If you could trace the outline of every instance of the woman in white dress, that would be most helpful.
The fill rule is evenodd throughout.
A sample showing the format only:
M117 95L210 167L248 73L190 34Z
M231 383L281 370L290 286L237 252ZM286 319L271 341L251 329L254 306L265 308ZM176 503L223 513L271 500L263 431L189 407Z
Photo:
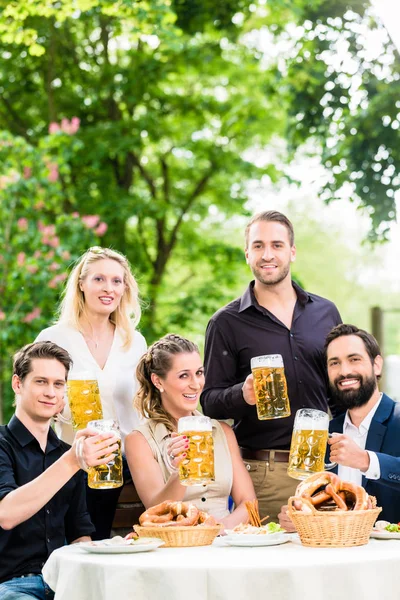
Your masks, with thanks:
M197 346L189 340L170 333L153 344L139 362L137 369L137 377L140 386L134 403L146 419L142 425L137 427L126 439L126 455L133 480L138 494L146 508L168 500L175 501L190 501L222 522L226 529L247 521L248 515L244 502L255 499L254 487L241 457L235 435L226 423L212 420L212 427L214 447L215 481L207 485L184 486L179 481L178 466L185 458L189 440L185 436L177 434L177 421L181 417L199 414L196 410L204 383L204 370ZM236 508L230 513L228 507L228 499L231 494Z
M54 342L69 352L73 360L73 366L69 374L69 380L80 379L83 373L89 379L96 379L99 387L103 417L115 419L119 424L123 445L126 434L140 424L140 417L133 407L133 400L137 387L135 376L137 363L146 350L145 338L136 329L141 314L138 287L127 260L122 254L107 248L94 247L89 249L78 261L68 279L59 312L59 318L56 324L42 331L36 341L48 340ZM109 537L120 489L94 490L87 488L88 508L96 531L95 540ZM56 422L56 431L60 438L70 443L74 435L72 427L68 422L71 416L67 402L62 421Z

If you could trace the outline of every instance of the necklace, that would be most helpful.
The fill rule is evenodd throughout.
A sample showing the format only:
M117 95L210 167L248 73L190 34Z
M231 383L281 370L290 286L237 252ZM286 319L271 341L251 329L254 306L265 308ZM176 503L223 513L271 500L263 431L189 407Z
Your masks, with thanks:
M97 341L82 330L80 330L81 333L85 339L93 344L94 344L95 349L98 349L99 343L98 339Z
M95 338L93 328L89 321L89 323L92 333L90 336L85 330L81 329L80 332L83 336L85 340L91 342L96 350L99 348L100 343L109 341L111 335L114 335L114 327L110 323L106 330L100 334L100 337Z

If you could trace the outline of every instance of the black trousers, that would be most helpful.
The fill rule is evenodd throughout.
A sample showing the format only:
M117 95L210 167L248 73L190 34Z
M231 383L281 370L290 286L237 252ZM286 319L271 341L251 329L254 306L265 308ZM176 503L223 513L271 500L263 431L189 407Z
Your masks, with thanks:
M93 524L96 530L92 537L93 540L97 540L106 539L110 537L112 525L114 518L117 504L122 487L102 490L89 488L86 481L86 495L87 507ZM125 483L131 480L129 469L127 463L126 459L123 455L123 478Z

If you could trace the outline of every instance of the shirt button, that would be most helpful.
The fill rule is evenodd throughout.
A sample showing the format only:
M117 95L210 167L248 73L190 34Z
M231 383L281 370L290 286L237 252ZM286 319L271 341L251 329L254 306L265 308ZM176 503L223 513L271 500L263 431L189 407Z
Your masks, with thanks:
M46 509L46 513L49 514L50 514L50 510L48 509Z
M297 355L296 357L295 355L294 360L296 360L297 362L298 358Z
M47 543L50 543L50 538L47 538Z
M292 333L290 333L290 337L293 338L294 336L294 334Z
M302 380L298 380L300 381L297 383L302 384L303 383Z

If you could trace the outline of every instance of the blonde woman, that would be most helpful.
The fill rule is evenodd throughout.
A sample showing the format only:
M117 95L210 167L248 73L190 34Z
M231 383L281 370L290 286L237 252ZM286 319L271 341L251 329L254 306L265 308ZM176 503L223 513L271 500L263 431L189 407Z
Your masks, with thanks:
M137 378L140 386L134 404L147 420L126 438L126 457L137 492L146 508L167 500L192 502L200 509L208 512L229 528L247 520L246 500L253 500L255 496L253 484L241 458L234 433L226 423L212 420L215 461L215 481L208 485L184 486L179 481L178 466L184 458L188 445L187 437L176 434L178 418L198 413L196 409L204 383L204 371L197 346L189 340L173 334L169 334L151 346L139 362L137 369ZM233 497L235 508L231 514L228 509L229 494Z
M107 248L94 247L87 250L77 262L67 281L57 323L41 332L36 341L52 341L68 351L74 361L68 378L72 380L79 374L86 373L98 381L103 414L103 418L114 418L119 424L123 443L126 434L140 424L140 416L131 406L138 385L134 375L138 361L146 351L146 340L136 329L141 313L140 309L138 287L127 260L122 254ZM88 490L88 508L97 532L96 539L108 538L119 494L118 490ZM72 426L64 422L56 422L56 430L60 438L70 443L73 438ZM68 403L63 413L64 420L71 418ZM100 501L100 496L108 500L106 509Z

